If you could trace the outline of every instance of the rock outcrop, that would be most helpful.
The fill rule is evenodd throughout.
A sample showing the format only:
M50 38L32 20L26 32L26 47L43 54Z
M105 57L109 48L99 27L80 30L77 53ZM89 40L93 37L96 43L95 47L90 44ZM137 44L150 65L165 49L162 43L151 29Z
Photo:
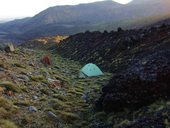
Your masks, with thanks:
M130 66L124 71L113 76L108 85L104 86L102 90L103 92L102 96L100 98L96 103L97 107L107 112L121 110L125 108L135 109L149 104L161 98L166 99L170 98L170 85L169 87L170 79L170 51L165 49L162 49L162 51L157 51L157 52L144 57L136 63Z
M92 62L97 64L105 70L110 71L114 73L113 77L108 84L103 87L101 97L97 100L96 105L99 110L103 110L107 112L110 112L124 109L125 108L135 109L150 104L159 98L168 99L170 95L170 89L169 85L170 81L170 35L169 37L170 25L163 25L144 29L134 30L123 30L119 28L118 32L113 32L113 31L109 33L105 31L104 33L96 32L88 32L79 34L72 36L60 44L57 50L62 56L75 60L77 60L83 63Z
M103 33L99 32L89 32L89 31L71 36L59 44L56 50L59 53L64 57L79 61L83 63L88 63L92 62L100 66L102 69L113 72L116 72L120 70L125 70L129 65L133 65L137 60L139 60L141 55L151 54L153 48L155 47L159 47L160 42L165 40L165 39L169 37L169 32L170 26L166 25L144 29L134 30L129 30L113 31L109 32L105 31Z

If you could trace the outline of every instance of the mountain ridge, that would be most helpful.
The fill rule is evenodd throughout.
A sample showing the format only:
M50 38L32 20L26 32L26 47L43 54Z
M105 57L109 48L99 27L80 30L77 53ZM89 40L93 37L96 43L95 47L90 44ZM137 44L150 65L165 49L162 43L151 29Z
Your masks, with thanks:
M102 31L111 29L116 29L117 27L130 28L145 26L146 22L142 19L151 20L147 23L152 25L152 23L163 19L163 15L169 15L170 7L170 2L167 0L162 1L160 0L152 1L154 0L136 1L136 0L126 5L119 4L115 2L111 1L106 1L96 2L88 4L82 4L71 6L72 5L61 6L57 6L51 7L39 13L33 17L15 21L7 22L9 23L0 24L0 30L7 33L7 35L2 35L0 39L6 39L13 38L17 40L28 40L32 39L47 36L62 35L70 35L89 30L93 31L98 30ZM155 19L151 17L159 17Z

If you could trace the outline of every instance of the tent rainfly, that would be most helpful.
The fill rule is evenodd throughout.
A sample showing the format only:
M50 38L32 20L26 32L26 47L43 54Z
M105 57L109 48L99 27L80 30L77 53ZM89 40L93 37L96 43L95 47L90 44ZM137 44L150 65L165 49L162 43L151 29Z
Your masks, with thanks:
M79 74L79 78L83 78L96 76L103 75L103 73L98 66L92 63L88 63L90 64L86 64L80 71Z

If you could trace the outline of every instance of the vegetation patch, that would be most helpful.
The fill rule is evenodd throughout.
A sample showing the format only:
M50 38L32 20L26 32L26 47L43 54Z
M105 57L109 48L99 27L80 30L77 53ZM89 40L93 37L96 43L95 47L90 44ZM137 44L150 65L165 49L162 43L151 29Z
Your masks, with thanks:
M65 109L63 108L68 108L69 106L65 104L66 103L62 101L57 99L53 99L50 101L50 105L51 104L53 109L58 110Z
M27 68L23 65L18 63L14 63L14 66L21 68Z
M31 80L39 82L40 81L44 81L44 77L40 75L38 76L31 76Z
M53 97L62 101L67 101L67 99L65 98L66 97L60 94L53 94Z
M73 113L62 111L56 111L56 113L58 113L61 118L62 119L66 122L69 123L73 123L75 121L80 119L81 118L77 115Z
M16 123L11 122L13 121L5 120L0 120L0 128L19 128L14 124Z
M15 92L19 92L20 90L16 85L11 82L7 81L3 81L5 82L1 82L0 85L0 86L5 88L6 90L10 91L10 90Z

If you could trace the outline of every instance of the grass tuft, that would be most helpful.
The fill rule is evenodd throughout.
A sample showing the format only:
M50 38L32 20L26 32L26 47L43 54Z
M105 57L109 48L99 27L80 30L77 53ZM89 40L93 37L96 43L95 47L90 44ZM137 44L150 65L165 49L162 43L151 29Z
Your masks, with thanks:
M56 113L58 113L61 118L62 119L66 122L69 123L73 123L75 121L80 119L79 116L73 113L62 111L56 111Z
M0 82L0 87L4 87L5 89L9 91L9 90L15 92L19 92L20 90L17 86L12 83L8 81L6 81L1 83Z
M0 120L0 128L18 128L14 123L8 120Z

